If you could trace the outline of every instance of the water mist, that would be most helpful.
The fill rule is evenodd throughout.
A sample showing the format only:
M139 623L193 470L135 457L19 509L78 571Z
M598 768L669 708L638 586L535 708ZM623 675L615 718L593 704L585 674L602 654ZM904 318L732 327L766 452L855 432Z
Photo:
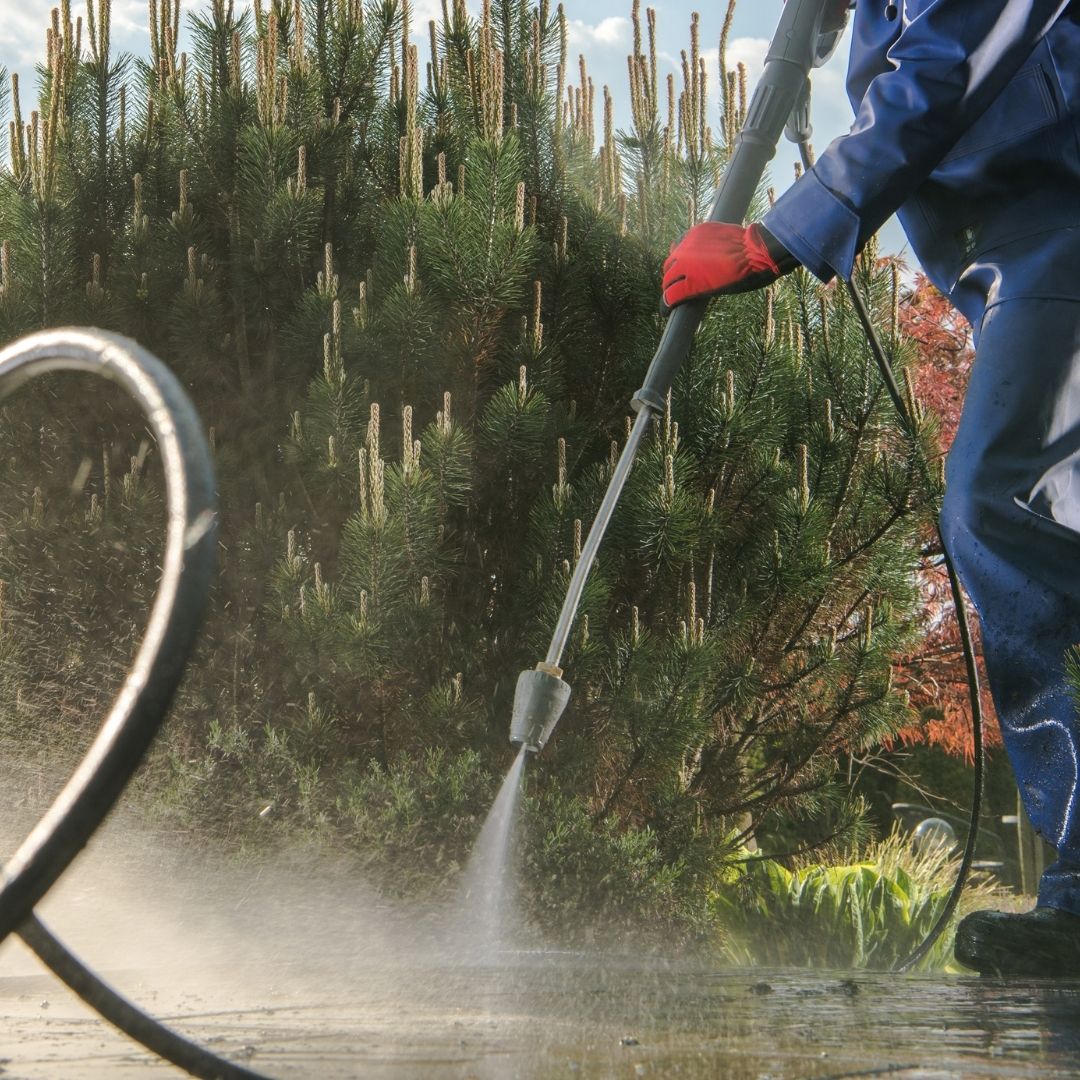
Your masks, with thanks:
M463 874L460 895L463 928L467 937L473 939L483 960L493 960L504 950L512 945L520 928L516 903L517 899L511 840L520 797L527 750L522 747L506 776L480 833Z

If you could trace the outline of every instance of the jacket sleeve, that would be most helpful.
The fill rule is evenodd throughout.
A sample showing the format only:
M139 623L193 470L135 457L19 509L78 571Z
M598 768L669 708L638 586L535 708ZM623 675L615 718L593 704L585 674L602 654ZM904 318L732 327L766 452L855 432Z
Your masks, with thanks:
M919 8L886 55L892 66L869 83L850 133L833 141L814 166L779 199L761 223L822 281L850 277L856 255L868 238L902 205L1010 81L1066 7L1070 0L923 0L920 6L908 0L907 6Z

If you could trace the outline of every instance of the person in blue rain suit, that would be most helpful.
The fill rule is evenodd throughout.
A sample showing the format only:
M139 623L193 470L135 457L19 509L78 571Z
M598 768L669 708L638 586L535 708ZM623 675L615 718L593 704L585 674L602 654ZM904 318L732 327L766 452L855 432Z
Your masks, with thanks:
M941 521L943 540L980 615L988 676L1005 743L1033 827L1057 850L1057 859L1042 876L1036 909L1026 913L976 912L960 922L955 955L978 972L1080 977L1080 717L1064 663L1069 649L1080 643L1080 0L837 0L829 13L842 27L849 6L855 10L847 89L857 116L849 134L834 141L756 226L699 224L674 247L664 271L664 299L668 308L689 298L761 287L801 264L826 283L836 275L847 280L863 243L896 211L926 274L972 324L977 353L959 427L948 461Z

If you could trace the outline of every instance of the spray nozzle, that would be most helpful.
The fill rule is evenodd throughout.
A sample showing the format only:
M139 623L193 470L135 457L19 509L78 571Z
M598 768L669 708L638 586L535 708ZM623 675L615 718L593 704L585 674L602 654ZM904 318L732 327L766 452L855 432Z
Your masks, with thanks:
M541 662L536 669L523 671L520 675L516 686L510 733L510 743L519 744L534 754L544 747L565 709L570 697L571 687L561 679L561 669Z

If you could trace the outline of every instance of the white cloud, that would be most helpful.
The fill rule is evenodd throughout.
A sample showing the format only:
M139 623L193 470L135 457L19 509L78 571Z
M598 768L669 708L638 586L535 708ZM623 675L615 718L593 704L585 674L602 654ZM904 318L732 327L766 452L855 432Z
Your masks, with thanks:
M44 51L45 30L49 23L49 5L36 0L29 1L8 10L0 21L0 64L12 67L30 67Z
M741 37L729 41L726 59L729 70L734 70L739 62L744 64L752 79L756 78L764 68L765 57L770 44L767 39L754 37Z
M426 35L428 23L433 20L440 23L442 16L441 5L438 0L413 0L411 7L411 14L413 29L413 37L423 39Z
M0 21L0 65L22 72L26 77L30 77L35 64L43 62L45 53L45 34L51 20L51 12L58 0L4 0L4 13ZM114 51L130 51L144 48L146 44L147 8L145 0L112 0L112 37ZM77 0L72 6L72 21L82 17L85 26L86 0ZM84 48L88 43L85 28L83 33Z
M572 48L586 49L592 47L609 48L625 46L630 43L631 22L627 18L618 16L606 17L594 26L577 19L568 19L568 42Z

